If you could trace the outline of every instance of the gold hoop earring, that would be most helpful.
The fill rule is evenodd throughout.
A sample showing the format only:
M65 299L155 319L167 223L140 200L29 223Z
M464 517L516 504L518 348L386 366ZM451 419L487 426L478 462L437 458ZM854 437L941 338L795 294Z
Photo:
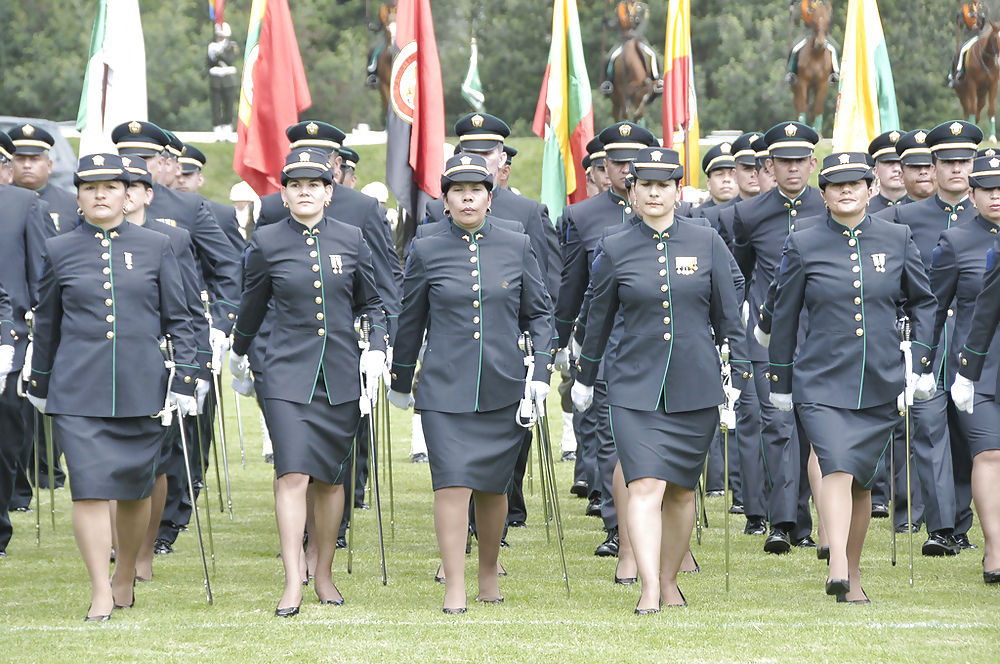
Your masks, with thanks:
M81 208L79 206L77 209L77 213L79 217L83 217L83 212Z
M283 201L283 207L285 208L289 208L288 203L287 201Z
M326 200L324 203L324 207L326 208L330 206L331 201L330 200Z

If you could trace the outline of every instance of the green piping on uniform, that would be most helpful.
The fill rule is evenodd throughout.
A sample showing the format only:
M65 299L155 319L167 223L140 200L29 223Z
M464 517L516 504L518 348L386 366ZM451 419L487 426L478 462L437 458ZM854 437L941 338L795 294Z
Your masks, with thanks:
M116 353L117 335L116 330L117 319L116 302L114 292L113 265L114 261L113 241L107 231L104 231L105 238L108 239L109 244L108 249L109 259L108 261L110 289L110 297L112 301L111 315L113 316L112 327L112 332L113 336L112 341L112 410L111 417L116 417L116 366L117 362Z
M476 269L477 277L477 281L479 288L477 292L480 303L480 307L478 315L479 321L479 361L477 382L476 389L476 398L475 411L479 413L479 403L482 375L483 341L483 324L482 322L485 317L485 299L482 284L482 277L484 266L480 256L479 247L479 243L475 238L475 230L469 234L473 238L472 243L475 247L475 254L477 258Z
M315 392L315 384L321 374L325 352L325 347L327 339L327 326L325 306L326 302L325 286L325 282L323 278L322 259L322 252L319 237L314 231L314 229L310 229L309 234L315 240L315 244L317 255L317 263L320 267L318 274L321 285L320 290L320 296L323 301L322 305L323 317L322 325L324 330L321 353L313 383L309 403L311 403ZM322 372L324 384L326 390L328 402L332 403L332 396L327 381L326 372Z
M862 252L861 247L860 238L856 236L853 228L851 232L851 237L856 239L857 243L857 250L858 258L861 306L861 314L862 318L861 322L863 351L862 354L861 381L859 385L858 405L857 408L861 410L865 373L867 342L867 335L865 322L864 305L865 297L864 292ZM905 371L909 371L908 367Z
M673 307L672 298L672 290L670 286L670 273L671 269L669 264L668 243L664 241L670 237L666 237L661 233L658 241L664 244L663 254L665 259L667 290L667 300L669 303L668 311L672 321L676 316L676 312ZM660 394L663 398L664 412L667 412L665 388L666 377L668 372L672 354L672 349L674 336L672 332L673 326L671 322L670 329L671 330L666 365L661 385Z

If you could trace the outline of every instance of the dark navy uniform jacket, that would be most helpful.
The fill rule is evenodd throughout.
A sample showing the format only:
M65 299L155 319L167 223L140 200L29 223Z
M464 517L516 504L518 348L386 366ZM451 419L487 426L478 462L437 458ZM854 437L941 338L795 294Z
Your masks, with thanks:
M327 218L359 228L372 254L375 284L384 307L390 336L390 346L395 342L396 324L400 308L399 284L396 278L399 260L386 223L374 198L345 186L334 184L331 202L325 213ZM281 200L280 193L265 195L261 200L261 213L257 223L258 228L286 219L289 215Z
M494 190L490 207L492 215L501 219L514 220L521 222L531 242L531 246L545 280L545 284L553 304L558 302L559 287L562 268L562 258L559 248L559 241L555 228L550 219L547 207L536 201L512 192L508 189L498 187ZM443 200L434 200L427 204L425 224L445 220Z
M206 198L204 201L212 213L217 223L230 242L237 250L241 256L247 243L241 234L239 228L239 224L236 215L235 208L231 205L214 201Z
M881 192L870 199L867 209L868 213L873 215L899 205L904 205L912 201L905 193L901 198L896 201L891 201L885 197Z
M14 345L13 312L9 296L0 282L0 345Z
M14 344L16 348L14 367L19 368L23 363L24 355L28 342L28 328L23 315L37 303L38 278L41 271L44 240L49 232L43 216L46 205L34 192L9 185L0 185L0 280L9 295L13 312L13 333L5 331L4 342Z
M734 255L748 283L747 296L751 312L758 312L766 297L766 292L777 273L786 237L795 229L797 218L826 215L825 204L818 189L807 186L795 200L790 200L776 188L734 206L733 211ZM748 338L750 358L755 361L767 361L769 353L752 338Z
M48 211L46 222L51 228L51 234L61 234L73 230L79 223L78 206L76 198L73 194L55 185L49 184L37 191L40 198L48 204Z
M35 312L34 344L30 391L33 395L48 399L47 413L95 417L135 417L156 415L164 406L168 377L158 339L170 334L175 348L176 374L171 390L183 394L193 395L196 347L178 262L165 235L125 222L106 232L84 221L72 232L48 239L45 244L46 256L39 285L39 303Z
M936 303L909 228L867 216L853 231L828 218L826 223L790 234L786 240L777 289L769 348L771 389L775 393L790 393L796 403L816 403L844 409L863 409L894 401L903 390L905 373L896 322L900 307L910 318L913 340L927 342L933 332L933 316ZM801 310L808 309L809 329L795 356ZM920 373L921 353L915 351L911 371Z
M535 362L532 380L548 382L551 369L551 357L548 340L553 336L551 303L528 236L499 227L487 219L477 231L467 231L452 222L449 231L414 240L404 282L403 308L392 368L392 390L410 393L417 359L425 329L428 333L416 405L418 409L453 413L484 412L507 407L523 398L525 382L524 355L518 344L521 333L527 330L534 343Z
M231 330L238 306L241 287L241 255L223 232L201 195L174 191L159 184L153 184L154 198L147 210L147 219L152 219L183 228L189 232L195 248L196 258L203 276L203 281L213 300L212 309L215 327L228 334Z
M361 392L359 369L360 349L354 323L356 317L367 313L371 322L370 348L385 351L388 335L382 303L375 285L370 251L359 228L324 217L312 230L290 217L255 231L247 251L245 286L234 334L233 353L245 355L273 300L273 325L262 366L257 367L265 376L265 397L297 403L311 403L318 377L322 373L329 403L335 405L359 399Z
M422 224L416 227L414 239L436 235L450 231L454 223L449 219ZM501 219L491 215L487 215L486 220L490 222L497 227L507 230L524 234L525 232L524 226L518 221Z
M757 326L766 334L770 334L776 294L780 274L776 274L769 287L763 304L757 311ZM825 224L827 220L827 215L822 216L799 218L796 223L796 229L792 232L798 232L819 225ZM804 308L800 318L798 341L800 343L804 340L807 327L808 313Z
M931 197L904 205L891 207L891 220L909 227L919 251L925 270L930 273L933 255L942 231L971 221L977 214L971 201L967 198L953 206L946 203L936 194ZM938 340L938 348L919 347L923 352L920 357L933 357L933 363L923 367L921 372L928 372L931 366L941 382L945 373L945 360L952 352L955 331L954 318L949 317ZM931 336L920 340L924 344L933 344ZM944 301L941 305L948 309L953 303ZM882 218L889 214L888 210L882 213Z
M637 410L655 411L662 400L666 412L684 412L716 406L724 401L717 346L728 340L733 361L747 361L746 342L731 267L732 256L715 230L676 220L662 235L641 222L605 238L594 266L593 289L577 380L584 385L593 385L616 318L620 315L623 332L613 360L605 367L609 404ZM747 382L744 371L733 364L732 375L733 386L742 390Z
M719 204L710 199L703 204L691 210L693 215L707 219L724 240L729 248L733 252L733 232L734 206L745 200L738 194L730 200ZM738 297L743 294L738 292Z
M574 324L580 313L585 293L590 282L590 269L594 259L594 252L606 229L620 227L633 216L631 207L625 199L609 189L599 195L565 207L559 222L560 241L562 245L563 264L555 317L559 349L567 346Z

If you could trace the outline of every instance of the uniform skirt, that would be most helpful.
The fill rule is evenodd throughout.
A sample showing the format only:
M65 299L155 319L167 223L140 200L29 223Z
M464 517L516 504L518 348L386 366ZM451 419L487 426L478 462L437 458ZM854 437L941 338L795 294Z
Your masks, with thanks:
M152 493L158 457L163 440L163 428L159 419L146 416L121 418L88 417L56 414L52 416L52 432L54 440L60 444L66 457L72 500L141 500L149 497Z
M1000 403L996 402L993 396L976 394L974 398L973 413L958 412L959 422L967 437L972 458L985 451L1000 450Z
M322 374L319 375L311 403L307 404L295 403L274 398L264 398L265 419L272 441L276 477L291 473L301 473L328 484L343 484L349 477L350 453L360 420L360 408L358 400L330 406Z
M836 472L844 472L849 474L866 489L871 489L891 440L893 430L900 420L895 400L888 403L859 410L839 408L815 403L795 403L795 412L799 423L816 453L823 476Z
M668 413L659 408L653 411L634 410L618 406L610 406L610 423L612 436L626 483L642 478L656 478L690 490L694 489L703 470L709 447L719 427L719 412L717 406L693 411Z
M421 421L427 447L433 490L451 487L466 487L478 491L493 493L505 493L511 483L519 450L527 430L517 424L515 418L518 407L516 403L500 409L483 412L453 413L425 410L421 412Z

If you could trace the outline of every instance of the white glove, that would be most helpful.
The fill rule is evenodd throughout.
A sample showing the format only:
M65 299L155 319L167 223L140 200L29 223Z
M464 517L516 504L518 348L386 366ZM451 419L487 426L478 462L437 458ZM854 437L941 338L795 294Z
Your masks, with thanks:
M568 372L570 364L569 350L566 348L561 348L556 353L554 357L553 366L554 369L559 372Z
M179 413L184 416L195 416L198 412L198 403L196 397L181 394L171 391L168 396L169 402L172 406L176 406Z
M770 392L770 401L772 405L780 411L787 412L792 410L792 398L791 394L785 394Z
M238 380L242 382L246 381L249 376L250 372L248 359L246 355L238 355L230 351L230 356L229 365L234 381Z
M391 346L387 346L385 353L386 359L385 364L387 368L390 368L393 360L393 349Z
M211 327L209 335L209 340L213 355L212 360L212 371L216 373L221 373L224 358L226 351L230 350L232 344L229 336L217 328Z
M734 408L727 408L725 404L720 404L719 408L720 414L720 427L729 431L730 432L736 432L736 414Z
M537 411L540 415L545 412L545 402L550 389L549 384L543 381L530 381L530 387L531 393Z
M232 388L239 394L246 397L255 397L255 387L254 382L251 376L247 374L244 379L239 379L234 376L231 382Z
M29 391L26 395L28 400L35 408L38 412L44 415L46 411L47 403L47 398L41 398L34 396Z
M956 374L956 378L950 389L951 396L957 409L972 414L973 412L973 403L975 394L974 383L960 374Z
M203 414L205 400L211 388L211 383L207 380L199 378L200 379L196 379L195 393L197 400L197 410L198 414Z
M917 378L914 383L914 398L921 401L929 399L937 392L937 376L933 373L924 373Z
M592 404L593 400L594 386L585 386L578 382L574 382L571 391L571 399L577 411L584 412L588 410Z
M764 333L758 326L754 326L753 335L758 344L765 348L769 347L770 338L770 334Z
M570 343L571 352L572 356L578 358L580 357L582 350L581 346L573 336Z
M393 406L402 410L408 410L413 406L414 400L412 392L404 393L390 389L388 392L388 400Z
M29 342L26 348L23 365L21 369L21 380L26 385L30 384L31 367L33 354L33 342Z
M906 412L906 393L905 389L903 393L902 391L898 396L896 401L897 405L897 410L902 417Z
M378 378L382 375L386 362L386 353L379 350L366 350L361 352L360 361L360 368L367 380L369 390L372 390L377 384Z

